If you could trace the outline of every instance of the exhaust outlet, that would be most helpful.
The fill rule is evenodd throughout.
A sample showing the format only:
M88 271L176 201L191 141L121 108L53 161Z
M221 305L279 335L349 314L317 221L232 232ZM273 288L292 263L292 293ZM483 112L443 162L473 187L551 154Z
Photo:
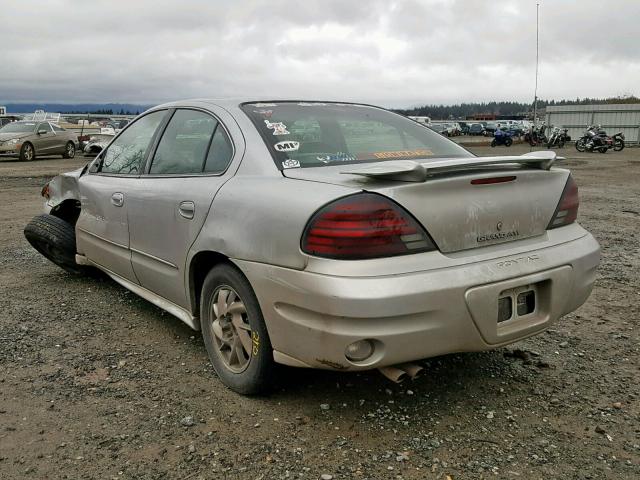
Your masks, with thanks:
M402 364L396 365L397 368L404 371L412 379L410 380L414 380L423 373L424 368L416 364L410 363L404 363Z
M378 369L385 377L392 381L396 383L400 383L407 378L408 374L405 370L391 366L383 367Z

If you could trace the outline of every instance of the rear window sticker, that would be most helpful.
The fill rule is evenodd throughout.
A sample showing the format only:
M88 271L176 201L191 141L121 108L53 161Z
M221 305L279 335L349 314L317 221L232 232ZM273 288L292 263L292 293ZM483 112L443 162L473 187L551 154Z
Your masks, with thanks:
M428 149L417 149L415 150L393 151L374 152L373 155L374 157L379 159L394 158L415 157L432 156L433 152Z
M293 159L289 159L284 161L283 160L282 165L283 169L296 168L300 168L300 164L298 160Z
M275 150L279 151L280 152L289 152L296 151L299 149L300 143L296 141L282 141L275 144L274 145Z
M287 128L284 123L280 122L269 122L271 121L265 119L264 121L267 128L273 130L273 135L287 135L291 133L285 128Z

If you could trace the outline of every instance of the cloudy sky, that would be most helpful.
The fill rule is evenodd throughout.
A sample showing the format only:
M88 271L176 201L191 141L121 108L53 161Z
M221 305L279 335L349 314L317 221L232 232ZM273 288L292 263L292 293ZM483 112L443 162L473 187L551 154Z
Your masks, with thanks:
M156 0L92 0L87 2L72 0L2 0L3 47L0 62L0 103L41 101L78 103L85 102L157 103L181 98L247 95L266 98L285 97L365 101L392 107L485 100L533 100L535 61L535 0L501 0L494 2L463 0L207 0L160 1ZM539 93L540 98L598 97L640 93L640 0L540 0L541 50Z

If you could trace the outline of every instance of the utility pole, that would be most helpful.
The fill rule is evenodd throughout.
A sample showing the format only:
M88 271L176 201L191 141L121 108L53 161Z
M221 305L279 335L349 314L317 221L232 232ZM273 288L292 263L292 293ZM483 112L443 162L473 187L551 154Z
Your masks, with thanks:
M539 2L536 5L536 57L535 78L534 101L534 127L537 127L537 99L538 77L539 51Z

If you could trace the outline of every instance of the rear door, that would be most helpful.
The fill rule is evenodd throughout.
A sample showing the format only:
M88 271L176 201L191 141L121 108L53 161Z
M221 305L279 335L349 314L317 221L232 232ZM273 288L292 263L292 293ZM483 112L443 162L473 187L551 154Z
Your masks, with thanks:
M202 227L217 191L233 173L228 169L234 155L241 154L234 146L227 129L220 118L225 112L218 112L218 117L205 110L181 108L174 111L152 154L149 159L145 174L138 179L135 191L130 192L129 220L133 269L142 286L176 304L184 307L188 306L185 284L186 256Z
M132 268L129 237L128 214L131 193L136 190L145 161L156 134L168 110L159 110L139 118L127 129L104 151L99 155L91 166L88 173L80 178L81 212L76 227L77 248L79 252L98 265L134 283L138 283Z

